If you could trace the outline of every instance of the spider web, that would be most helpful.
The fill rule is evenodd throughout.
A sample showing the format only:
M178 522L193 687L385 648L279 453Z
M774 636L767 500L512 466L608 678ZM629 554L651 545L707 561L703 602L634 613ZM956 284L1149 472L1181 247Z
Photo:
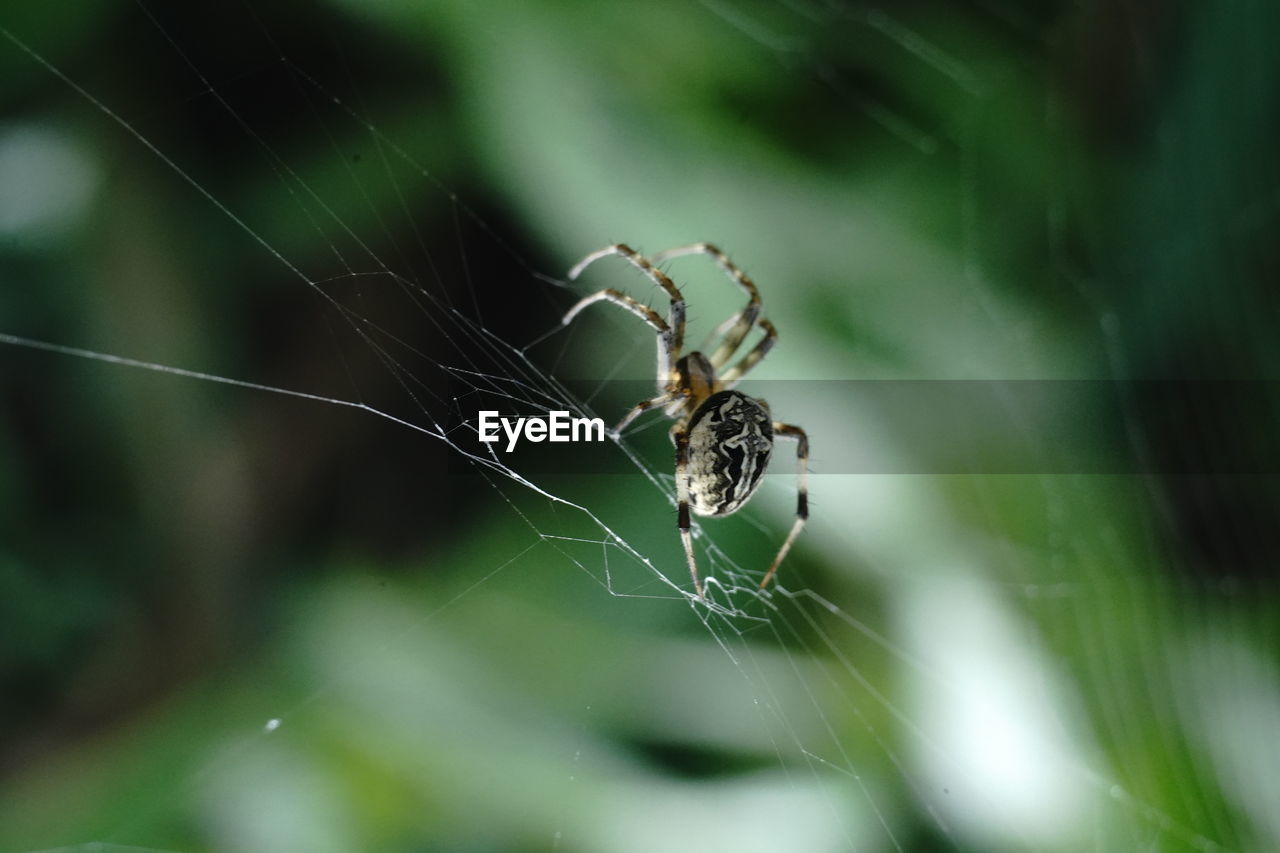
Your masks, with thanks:
M316 31L275 6L251 4L230 18L168 15L148 5L100 14L171 75L139 81L76 58L49 32L3 20L3 60L36 94L6 123L0 172L21 203L0 204L9 246L1 331L9 377L6 568L19 647L44 650L15 660L14 689L0 847L342 849L435 845L447 849L1267 849L1280 841L1274 730L1280 710L1274 622L1271 540L1241 522L1239 506L1275 506L1270 476L1164 478L1169 455L1206 449L1161 443L1129 378L1146 378L1142 292L1128 305L1108 285L1123 276L1194 286L1156 223L1140 248L1115 253L1075 177L1084 173L1069 96L1049 83L1041 35L1102 24L1086 15L976 4L957 19L936 9L710 2L645 14L432 8L327 9ZM760 496L738 517L700 524L695 542L710 601L694 598L675 531L667 421L653 413L605 448L494 448L473 440L480 407L530 415L560 408L613 421L652 389L652 334L606 306L561 329L559 315L586 289L612 285L662 309L660 294L621 262L571 286L560 272L585 252L619 239L650 251L703 239L715 241L756 278L781 343L743 387L811 434L813 522L768 593L756 586L795 509L791 460L778 459ZM947 469L911 467L921 441L878 408L858 402L868 377L878 401L918 380L1025 380L993 389L1036 465L1009 465L1008 431L977 435ZM1116 427L1148 464L1052 473L1058 445L1040 430L1084 379L1120 396ZM703 333L740 306L740 294L708 263L685 257L669 265ZM1275 183L1270 175L1209 211L1242 242L1275 228ZM1132 20L1134 75L1151 83L1159 32ZM1203 242L1183 251L1222 269L1247 256L1239 244ZM1242 268L1220 310L1235 318L1253 296ZM1189 97L1170 138L1194 138L1197 100ZM1186 494L1234 511L1186 520ZM1269 379L1217 360L1206 379ZM1208 27L1210 43L1240 36L1240 21ZM1227 328L1208 321L1207 342L1229 353ZM1034 270L1048 297L1007 284ZM663 92L662 111L641 110L636 93ZM59 299L31 297L25 281L53 287ZM462 152L442 139L478 127ZM712 127L696 105L723 101Z

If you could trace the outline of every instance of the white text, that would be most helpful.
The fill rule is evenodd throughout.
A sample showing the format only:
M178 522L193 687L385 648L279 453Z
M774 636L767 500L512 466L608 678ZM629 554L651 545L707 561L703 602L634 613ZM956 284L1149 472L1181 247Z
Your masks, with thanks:
M521 417L513 418L501 417L497 411L483 410L478 413L478 437L481 442L490 443L500 441L499 426L507 439L506 452L512 452L521 437L536 443L546 440L553 442L604 441L604 424L601 418L571 418L569 411L550 411L546 417Z

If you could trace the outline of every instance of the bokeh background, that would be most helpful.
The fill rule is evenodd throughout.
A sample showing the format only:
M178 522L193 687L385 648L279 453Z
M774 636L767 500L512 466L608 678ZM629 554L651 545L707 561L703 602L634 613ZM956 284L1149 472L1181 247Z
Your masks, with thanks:
M1280 11L1266 3L772 2L248 2L237 4L6 0L0 18L0 413L0 848L234 850L1280 850L1280 676L1276 589L1277 172ZM806 426L814 443L813 520L769 597L747 594L789 523L794 497L786 463L743 516L704 526L704 567L731 588L714 611L687 598L661 423L627 440L636 457L610 476L561 475L480 468L425 429L451 420L480 388L532 402L574 380L607 420L635 401L606 380L647 378L652 336L605 307L551 336L575 295L609 283L658 303L641 279L604 264L582 285L561 280L581 254L620 239L649 252L702 239L719 243L758 280L781 343L758 372L780 417ZM847 392L850 382L1009 380L1011 421L1061 426L1050 438L1026 428L1045 465L1008 465L1005 433L975 434L943 468L935 464L949 414L926 409L909 432ZM734 309L738 298L707 263L673 263L704 331ZM31 346L33 340L319 396L316 401ZM1088 458L1128 461L1065 471L1053 453L1064 435ZM871 474L833 464L850 452L891 463Z

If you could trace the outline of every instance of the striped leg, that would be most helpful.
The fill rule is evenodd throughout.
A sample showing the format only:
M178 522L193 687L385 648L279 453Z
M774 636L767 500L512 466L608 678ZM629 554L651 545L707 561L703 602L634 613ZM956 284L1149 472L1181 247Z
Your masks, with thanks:
M761 589L765 588L773 578L778 568L806 523L808 516L808 498L807 489L809 450L807 435L802 429L796 426L775 422L773 428L775 436L787 437L797 440L797 453L798 475L797 489L798 495L796 517L792 527L760 584Z
M663 251L653 257L654 263L672 258L694 254L704 254L712 258L725 274L745 291L748 297L748 303L743 309L718 326L711 336L710 341L723 336L721 343L709 358L712 365L717 371L729 360L740 346L759 316L761 308L761 300L756 284L718 248L708 243L699 243Z
M688 457L688 433L677 423L671 430L671 436L676 448L676 470L678 529L696 594L700 599L704 599L704 593L697 569L695 556L692 544L688 484L687 479Z
M637 302L634 298L613 289L605 289L585 297L571 307L562 319L562 325L567 325L584 309L595 302L606 301L623 308L638 317L658 333L658 385L665 387L670 381L671 373L675 357L675 337L672 327L654 310Z
M731 389L757 364L763 359L776 343L777 335L776 329L771 322L765 319L760 319L757 324L764 332L764 337L739 362L719 376L719 385L725 389Z
M616 437L637 417L647 411L674 402L682 396L678 391L668 391L656 397L637 403L614 428L614 436Z
M671 300L668 316L668 323L670 327L670 346L668 350L669 362L674 363L680 356L683 349L686 319L686 304L682 294L669 277L659 270L646 258L624 244L613 244L588 255L578 262L568 273L569 280L574 280L590 265L603 258L616 255L625 259L668 294ZM668 377L665 373L658 381L664 383L668 382Z

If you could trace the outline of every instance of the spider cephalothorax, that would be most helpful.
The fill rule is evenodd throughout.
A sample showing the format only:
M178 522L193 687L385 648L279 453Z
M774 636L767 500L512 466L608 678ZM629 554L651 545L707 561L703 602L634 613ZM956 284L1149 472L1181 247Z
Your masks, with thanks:
M604 300L624 308L649 325L658 334L658 396L636 404L616 426L618 434L641 413L660 406L675 421L670 434L675 446L678 526L697 595L704 595L690 538L690 511L705 516L726 516L740 509L760 486L777 435L797 440L798 502L795 522L760 584L763 589L769 582L807 520L807 436L801 428L772 420L766 403L732 389L768 352L776 342L776 328L760 316L761 302L756 285L716 247L702 243L659 252L651 261L622 243L609 246L585 257L568 273L571 280L600 258L616 255L628 260L671 297L667 318L619 291L607 288L582 299L567 312L562 322L568 324L586 306ZM698 351L683 353L686 303L680 291L653 263L686 254L708 254L748 296L748 305L721 324L712 335L721 339L709 357ZM726 367L754 327L763 331L763 338L733 365Z

